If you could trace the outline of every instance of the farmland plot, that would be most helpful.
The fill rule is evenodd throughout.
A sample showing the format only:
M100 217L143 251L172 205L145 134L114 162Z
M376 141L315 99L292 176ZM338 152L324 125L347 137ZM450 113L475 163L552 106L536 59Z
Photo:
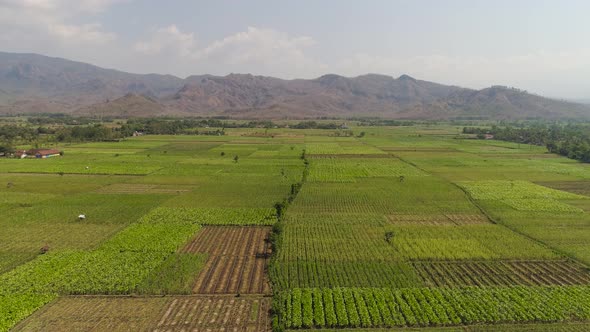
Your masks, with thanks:
M12 194L19 193L29 193L35 195L43 194L54 195L63 195L89 192L111 184L123 183L131 180L137 178L136 176L88 175L64 174L65 175L51 174L5 173L0 173L0 187L0 191Z
M267 240L270 232L270 227L205 227L202 231L198 233L195 238L182 249L183 252L198 253L204 253L208 254L208 260L198 277L193 288L194 293L203 294L270 294L270 287L266 273L270 254L270 248Z
M97 332L124 331L231 331L255 332L270 331L269 313L271 302L271 298L259 296L193 296L159 297L85 297L63 297L36 313L16 327L14 331L46 331L50 332L73 331L93 331Z
M145 175L161 169L161 166L148 162L147 158L130 158L124 160L125 156L117 157L109 156L108 158L91 155L86 158L78 158L71 160L65 157L39 160L35 159L5 159L0 165L0 172L7 173L24 173L87 174L122 175Z
M483 214L443 214L439 215L435 214L417 214L396 213L387 216L387 220L394 225L459 225L482 224L489 223L489 220Z
M340 288L330 289L296 288L281 294L277 305L281 311L280 320L289 328L329 327L356 327L435 326L485 323L536 322L545 322L586 320L590 319L590 307L587 302L590 295L587 286L556 286L552 287L521 287L417 288L393 290L377 288Z
M182 208L178 207L176 208L160 207L151 211L145 218L153 221L180 220L191 223L197 223L203 225L234 225L238 226L255 225L271 225L276 222L276 210L269 208Z
M450 262L413 262L414 267L427 286L442 287L471 286L508 286L513 285L532 286L555 285L590 285L590 273L577 263L566 261L486 261Z
M558 190L569 192L580 195L590 196L590 181L546 181L544 182L536 182L536 184L551 188Z
M38 330L269 331L271 298L278 328L351 328L355 331L389 327L407 330L480 331L495 330L561 330L562 326L572 326L572 331L586 331L590 320L589 273L584 263L589 263L590 200L585 192L586 167L541 153L541 148L455 138L460 129L452 126L364 127L365 137L334 137L334 130L269 130L276 137L263 137L259 129L235 129L220 137L146 136L117 143L78 144L61 159L0 164L0 180L13 185L0 186L0 206L11 210L0 222L0 331L4 332L32 312L15 330ZM276 207L298 183L303 183L295 199L278 216ZM47 254L38 254L45 242L52 248ZM83 223L76 218L81 209L88 217ZM105 175L72 175L80 171ZM270 251L269 236L277 251Z
M161 297L157 298L106 297L93 297L82 296L78 297L62 297L36 313L15 327L14 331L46 331L50 332L75 331L147 331L156 326L158 317L162 315L162 311L169 299Z
M313 159L310 163L310 173L308 177L308 181L313 182L354 182L355 178L372 177L397 177L426 176L427 174L416 168L395 158L392 157L388 158L331 158Z
M338 139L338 142L328 143L306 143L306 153L312 155L345 154L363 155L364 154L386 154L381 150L374 147L353 142L346 142L344 137L343 139Z
M549 188L525 181L501 181L480 181L476 182L468 181L459 184L469 191L473 198L478 199L490 199L494 200L513 199L569 199L586 198L576 194Z
M322 329L322 332L415 332L419 331L426 332L585 332L590 330L590 324L581 322L569 322L565 323L520 324L500 324L478 325L467 325L451 327L433 327L411 328L407 327L393 328L354 328Z
M177 194L187 192L193 188L188 187L170 186L147 184L113 184L101 188L97 190L98 193L102 193L123 194Z
M413 260L437 260L496 259L554 259L560 257L556 253L529 239L498 225L492 224L475 224L459 226L431 226L427 225L397 226L387 226L387 231L392 233L391 245L400 256Z
M272 298L248 295L239 297L227 296L197 296L177 297L170 300L163 313L151 330L155 332L162 331L231 331L258 332L271 331L269 313Z

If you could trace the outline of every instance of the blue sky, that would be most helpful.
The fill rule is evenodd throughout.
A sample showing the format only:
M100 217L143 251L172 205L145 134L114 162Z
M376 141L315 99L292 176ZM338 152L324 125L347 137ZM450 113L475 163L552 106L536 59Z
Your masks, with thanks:
M590 1L429 1L373 0L361 1L335 0L261 1L113 0L0 0L0 50L12 52L32 52L82 61L130 72L174 74L181 77L207 73L221 75L236 72L291 78L310 78L329 73L353 76L370 72L398 76L405 73L423 79L475 88L481 88L495 84L514 86L547 96L569 98L590 98L590 19Z

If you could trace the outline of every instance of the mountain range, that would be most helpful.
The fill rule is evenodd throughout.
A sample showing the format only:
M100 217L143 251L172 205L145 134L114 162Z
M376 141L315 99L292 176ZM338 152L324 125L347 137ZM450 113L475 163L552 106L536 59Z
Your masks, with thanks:
M539 118L552 119L590 119L590 106L566 101L547 98L513 88L498 86L477 90L435 83L402 75L397 78L374 73L350 78L332 74L324 75L315 79L298 79L290 80L247 74L231 74L223 77L210 75L190 76L184 79L170 75L148 74L134 74L63 59L34 54L0 53L0 114L63 113L120 117L173 116L226 116L234 118L290 118L295 119L325 117L380 117L402 119L521 119Z

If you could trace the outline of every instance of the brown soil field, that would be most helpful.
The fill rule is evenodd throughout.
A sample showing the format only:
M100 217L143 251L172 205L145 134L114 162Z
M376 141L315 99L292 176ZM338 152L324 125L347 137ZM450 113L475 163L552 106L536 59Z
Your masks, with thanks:
M450 286L501 286L518 285L529 286L552 285L585 285L590 284L590 273L581 266L576 263L568 261L484 261L480 262L472 261L470 262L414 262L413 265L419 275L427 286L445 287Z
M109 296L79 296L77 297L63 297L44 307L16 326L14 331L43 331L48 332L79 331L148 331L157 324L157 320L170 300L163 297L138 298Z
M229 331L246 331L250 332L265 331L270 331L269 312L272 298L260 296L199 296L149 297L85 296L63 297L35 313L15 327L14 331L45 331L49 332L76 331L112 332L121 331Z
M272 228L264 227L206 226L180 251L194 253L208 253L208 260L197 278L193 291L196 294L271 294L267 271L271 251L270 244L266 241Z
M270 325L269 312L271 304L271 298L258 296L244 296L240 297L230 296L189 296L187 297L178 297L171 300L156 325L154 332L173 331L250 331L254 332L271 330Z
M555 189L569 192L582 195L590 196L590 181L548 181L546 182L534 182L537 184L547 187Z

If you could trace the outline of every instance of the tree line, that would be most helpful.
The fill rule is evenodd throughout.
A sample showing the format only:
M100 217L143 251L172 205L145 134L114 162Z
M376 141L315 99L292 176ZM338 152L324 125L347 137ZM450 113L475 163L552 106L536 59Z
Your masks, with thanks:
M529 127L521 128L517 128L510 126L501 127L494 125L489 128L469 127L463 127L463 134L474 134L481 139L485 138L486 134L493 135L494 139L519 143L530 144L541 146L546 146L549 152L559 154L583 162L590 163L590 125L586 124L575 124L561 125L557 124L545 125L540 124Z
M118 139L122 137L122 133L116 128L111 128L98 124L93 125L64 127L40 127L13 125L4 125L0 126L0 153L7 154L15 153L15 146L20 145L32 144L37 147L47 142L51 142L55 143L62 142L78 142L101 141L106 141Z

